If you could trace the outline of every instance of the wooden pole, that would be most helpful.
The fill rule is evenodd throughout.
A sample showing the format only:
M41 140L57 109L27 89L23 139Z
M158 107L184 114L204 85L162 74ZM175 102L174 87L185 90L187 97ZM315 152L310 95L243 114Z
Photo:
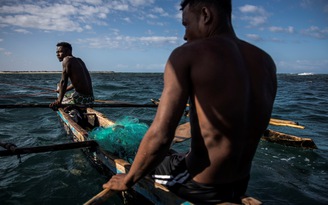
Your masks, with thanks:
M317 148L314 142L311 138L304 138L287 134L270 130L266 130L264 134L261 139L266 141L273 142L284 145L298 147L313 149L317 149ZM188 122L178 126L175 133L175 137L173 141L173 143L179 143L191 138L190 127L190 123Z
M44 146L32 147L19 148L14 145L13 144L0 142L0 145L7 149L8 150L1 150L0 152L0 156L8 156L24 154L35 153L64 150L91 147L97 147L98 143L97 142L93 140L89 140L89 141L76 142L60 144ZM5 147L5 145L12 145L14 146L9 146Z
M151 104L143 104L125 103L104 103L102 104L90 104L86 105L80 104L62 104L58 106L58 108L61 107L73 106L80 107L157 107L157 105ZM49 108L49 104L35 104L31 103L29 104L0 104L0 109L17 108Z
M105 189L99 193L92 198L88 201L83 205L97 205L102 204L107 201L107 199L117 193L117 191L113 191L109 189Z
M279 119L271 118L269 124L277 126L286 126L302 129L306 128L303 126L299 125L299 123L292 121L287 120L283 120Z

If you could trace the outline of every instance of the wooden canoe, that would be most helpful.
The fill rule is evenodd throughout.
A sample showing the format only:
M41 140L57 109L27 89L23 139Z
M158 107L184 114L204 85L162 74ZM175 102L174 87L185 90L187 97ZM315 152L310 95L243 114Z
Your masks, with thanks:
M311 138L304 138L296 136L283 133L275 131L269 129L267 130L266 130L262 138L260 139L267 141L275 143L278 143L283 145L296 147L300 147L308 149L317 149L317 147L314 142Z
M138 195L136 198L143 201L147 204L154 204L158 205L163 204L191 204L191 203L180 198L175 195L162 185L156 183L150 178L145 177L136 184L131 191L132 196ZM88 137L88 130L100 126L106 127L114 124L114 122L110 120L103 114L91 108L86 108L87 123L84 123L86 127L83 127L78 124L71 118L69 114L65 112L63 108L59 108L57 113L63 124L67 133L73 137L74 142L80 142L89 140ZM115 156L102 149L101 146L99 146L93 149L82 149L83 151L89 159L102 173L110 176L111 175L119 173L126 173L129 169L131 165L126 161Z

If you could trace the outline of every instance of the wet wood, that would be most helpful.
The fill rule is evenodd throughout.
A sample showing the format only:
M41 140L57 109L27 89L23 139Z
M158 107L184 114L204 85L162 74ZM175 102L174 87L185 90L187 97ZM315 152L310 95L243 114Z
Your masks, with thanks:
M85 203L83 204L86 205L97 205L105 203L110 197L117 193L116 191L113 191L109 189L105 189L99 193L92 198L88 201Z
M36 153L47 152L54 151L67 150L72 149L97 147L98 145L97 141L90 140L89 141L77 142L66 143L62 144L50 145L46 146L26 147L22 147L10 146L10 148L6 150L1 150L0 152L0 156L8 156L25 154Z
M317 147L314 142L311 138L304 138L275 131L271 130L267 129L269 130L266 130L262 138L260 139L267 141L280 144L287 146L299 147L309 149L317 149Z
M145 104L127 103L122 103L114 102L112 103L93 104L88 105L78 104L62 104L58 106L58 108L69 107L67 106L85 107L104 107L102 108L111 107L152 107L156 108L158 106L154 104ZM36 104L30 103L28 104L0 104L0 109L19 108L49 108L49 104L42 104L34 103Z

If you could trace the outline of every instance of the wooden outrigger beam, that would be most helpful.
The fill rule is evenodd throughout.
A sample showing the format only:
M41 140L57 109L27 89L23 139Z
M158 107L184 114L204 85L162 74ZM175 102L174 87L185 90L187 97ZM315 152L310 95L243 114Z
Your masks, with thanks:
M307 149L317 149L317 147L314 142L311 138L303 138L296 136L283 133L275 131L269 129L267 130L266 130L262 138L260 139L267 141L284 145L289 146L306 148Z
M308 149L317 149L317 147L314 142L311 138L304 138L280 132L275 131L268 129L261 138L261 140L263 140L288 146L299 147L305 148ZM188 122L178 126L175 133L174 143L176 143L184 141L190 138L191 138L190 127L190 123Z
M279 119L271 118L269 123L270 125L281 126L286 126L302 129L306 128L305 127L296 122L287 120L283 120Z
M271 118L269 122L270 125L279 126L286 126L300 129L304 129L305 127L301 125L297 122L286 120ZM153 104L158 106L160 102L160 100L151 99L151 100ZM185 116L189 116L189 112L187 111L186 110ZM186 104L186 107L190 106L188 105L190 104Z
M49 145L45 146L29 147L24 147L20 148L13 144L7 143L1 143L0 141L0 145L6 149L8 150L1 150L0 152L0 156L8 156L24 154L37 153L55 151L72 149L85 148L89 147L90 148L99 146L97 142L93 140L89 140L89 141L78 142L74 142L61 144Z

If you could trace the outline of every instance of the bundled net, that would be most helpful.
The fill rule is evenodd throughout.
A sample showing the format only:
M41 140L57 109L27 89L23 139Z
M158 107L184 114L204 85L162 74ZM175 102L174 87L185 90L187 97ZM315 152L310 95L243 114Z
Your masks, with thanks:
M142 138L145 134L148 129L148 125L139 122L137 118L130 116L126 116L116 121L114 125L104 128L105 127L98 127L91 131L89 134L90 139L96 140L103 149L131 163L133 162L135 155L137 151Z

